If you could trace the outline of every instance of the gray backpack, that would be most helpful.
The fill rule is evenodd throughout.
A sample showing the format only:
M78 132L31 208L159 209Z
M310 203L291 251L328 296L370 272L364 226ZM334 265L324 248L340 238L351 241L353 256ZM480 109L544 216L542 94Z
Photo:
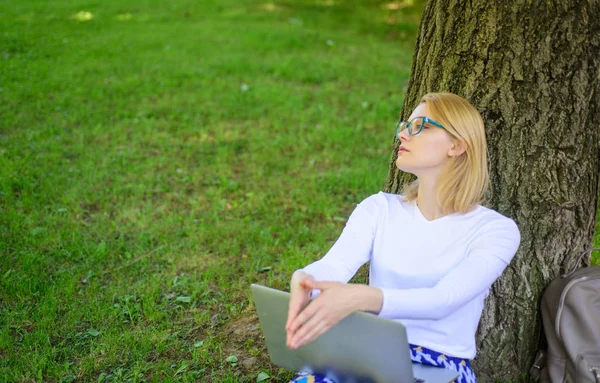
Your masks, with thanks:
M582 254L572 270L551 282L543 293L541 305L541 312L547 349L538 354L531 372L533 378L542 382L595 383L600 383L600 267L596 266L586 267L576 270L582 258L597 249L590 249Z

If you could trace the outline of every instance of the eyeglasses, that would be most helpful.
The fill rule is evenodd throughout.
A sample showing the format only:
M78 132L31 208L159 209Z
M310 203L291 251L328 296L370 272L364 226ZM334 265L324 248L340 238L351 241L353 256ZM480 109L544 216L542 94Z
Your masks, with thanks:
M443 125L427 117L419 116L414 118L408 122L403 121L399 122L396 129L395 140L398 140L398 134L405 129L408 129L408 133L413 136L415 136L419 134L425 126L425 124L430 124L440 128L445 129Z

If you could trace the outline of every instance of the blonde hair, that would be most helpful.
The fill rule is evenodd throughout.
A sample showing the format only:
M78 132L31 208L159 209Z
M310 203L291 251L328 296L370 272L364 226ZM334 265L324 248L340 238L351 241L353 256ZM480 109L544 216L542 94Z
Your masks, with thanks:
M437 202L442 206L443 214L460 213L466 213L472 210L483 200L483 196L489 185L489 176L487 158L487 145L483 120L477 109L466 100L461 97L451 93L428 93L421 98L421 103L427 104L432 118L443 125L456 144L465 146L465 152L458 156L450 158L441 175L438 186L437 195ZM403 194L406 201L416 200L418 193L418 179L404 186Z

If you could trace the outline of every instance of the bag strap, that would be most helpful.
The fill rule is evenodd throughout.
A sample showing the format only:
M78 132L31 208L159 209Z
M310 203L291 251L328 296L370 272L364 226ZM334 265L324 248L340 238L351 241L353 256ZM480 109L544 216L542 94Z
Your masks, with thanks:
M580 255L577 261L570 271L566 274L563 275L562 278L565 278L569 276L576 271L576 270L584 256L588 255L593 251L597 250L600 251L600 248L591 248L587 250Z
M594 375L596 382L596 383L600 383L600 368L598 367L593 367L592 366L591 371Z

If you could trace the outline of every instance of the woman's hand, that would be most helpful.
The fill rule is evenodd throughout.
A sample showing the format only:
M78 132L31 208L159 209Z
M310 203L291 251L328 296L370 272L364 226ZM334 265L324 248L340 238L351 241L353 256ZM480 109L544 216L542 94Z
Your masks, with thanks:
M315 289L321 290L321 294L317 297L286 325L287 333L287 346L294 349L311 342L317 338L350 314L360 308L357 295L364 286L334 282L315 282L313 277L313 280L303 280L301 285L310 290Z
M291 323L295 320L298 315L309 303L312 290L312 287L307 287L307 283L311 284L315 283L315 279L312 275L300 270L293 274L290 284L290 297L288 313L288 319L286 325L286 329L288 329ZM287 330L287 339L286 341L289 347L291 335Z

